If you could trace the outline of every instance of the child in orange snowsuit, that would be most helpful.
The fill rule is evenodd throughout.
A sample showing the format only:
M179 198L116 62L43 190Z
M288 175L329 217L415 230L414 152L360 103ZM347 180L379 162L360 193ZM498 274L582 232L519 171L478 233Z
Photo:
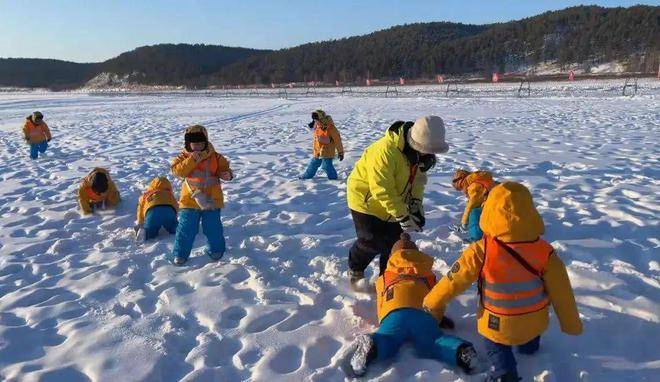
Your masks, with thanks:
M50 130L48 126L43 119L43 113L36 111L26 118L23 130L24 138L30 147L30 155L31 159L37 159L39 154L40 153L44 154L48 147L48 142L50 142L52 138Z
M374 334L362 335L356 339L351 357L349 375L362 376L371 362L392 358L404 342L411 341L420 357L435 359L461 368L467 372L472 372L477 362L476 352L470 343L460 338L444 334L440 328L440 323L429 313L423 310L423 299L435 284L436 278L432 270L433 258L420 251L407 233L403 233L400 240L395 243L385 271L377 280L377 310L380 326Z
M508 382L519 380L512 348L517 346L519 353L532 354L538 350L541 335L549 326L549 304L553 306L562 331L571 335L578 335L583 331L571 285L565 266L550 244L540 238L544 231L544 222L535 207L529 190L520 183L506 182L493 187L484 205L480 223L485 237L466 248L446 276L438 282L424 299L423 306L437 317L441 317L448 303L467 289L472 283L477 282L480 302L477 313L477 327L484 341L491 367L488 381Z
M461 219L461 226L463 230L467 232L471 242L481 239L483 234L479 226L479 220L482 210L482 206L486 199L490 190L497 184L493 179L492 174L487 171L480 171L470 172L460 169L455 172L452 182L453 187L457 190L463 192L467 196L468 200Z
M149 240L158 236L159 231L161 227L166 229L171 234L176 234L178 203L175 198L173 193L171 184L166 177L158 177L153 179L148 187L140 197L138 202L137 213L137 221L136 232L143 227L145 234L145 240Z
M119 193L107 170L100 168L94 168L82 181L79 187L78 194L79 205L84 214L92 214L96 209L116 206L121 200Z
M314 177L319 168L325 170L329 180L336 180L338 176L333 164L333 160L336 154L341 162L344 158L344 151L340 134L334 124L332 117L328 115L322 110L317 110L312 113L312 122L308 125L314 132L313 156L310 161L305 172L300 178L303 179L310 179Z

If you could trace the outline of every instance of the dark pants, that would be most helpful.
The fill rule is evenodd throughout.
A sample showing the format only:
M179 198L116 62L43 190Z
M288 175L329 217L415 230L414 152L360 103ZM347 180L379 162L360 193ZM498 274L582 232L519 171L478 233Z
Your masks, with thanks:
M399 240L402 230L398 222L386 222L374 216L365 214L351 210L352 217L354 222L357 238L350 250L349 255L349 268L354 271L364 271L372 261L376 255L380 255L380 274L384 273L391 250L394 244Z
M513 352L512 346L504 345L494 342L484 337L483 336L483 341L487 355L491 365L489 372L489 376L494 380L506 374L510 375L513 377L518 378L517 365ZM540 342L540 336L539 336L524 344L517 347L518 352L522 354L532 354L539 350Z

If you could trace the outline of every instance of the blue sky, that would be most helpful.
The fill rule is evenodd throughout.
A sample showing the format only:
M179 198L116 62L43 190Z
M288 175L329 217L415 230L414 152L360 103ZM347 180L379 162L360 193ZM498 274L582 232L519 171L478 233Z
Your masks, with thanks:
M627 6L638 4L660 5L660 1L631 1L491 0L487 1L463 0L225 0L0 0L0 57L27 57L63 59L80 62L102 61L139 46L161 43L200 43L275 49L294 46L302 43L358 35L405 23L431 21L448 21L478 24L518 19L544 12L587 3L605 6Z

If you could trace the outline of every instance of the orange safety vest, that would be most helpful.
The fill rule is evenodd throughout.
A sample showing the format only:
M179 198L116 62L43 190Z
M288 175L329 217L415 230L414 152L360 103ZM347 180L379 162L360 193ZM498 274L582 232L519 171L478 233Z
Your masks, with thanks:
M44 131L41 126L36 124L32 122L28 122L28 134L31 140L32 139L46 138L46 135Z
M194 190L199 189L205 189L208 187L220 184L217 174L219 164L216 156L212 154L212 156L199 163L196 167L185 179L186 182L190 188Z
M100 195L94 192L91 187L87 187L85 188L86 194L91 203L98 203L102 202L106 199L106 195Z
M402 281L411 280L418 282L424 283L430 291L434 287L437 281L435 275L429 275L425 276L415 273L414 268L409 268L412 270L411 273L402 273L386 270L383 275L384 287L382 292L386 292L389 288L398 283ZM399 270L403 270L400 267Z
M321 123L319 121L317 127L315 127L314 134L316 141L321 145L326 145L331 144L332 140L329 133L329 129L324 129L320 127Z
M541 310L549 304L549 299L546 293L542 277L545 271L549 256L553 253L554 249L550 244L541 239L532 242L504 243L496 238L484 235L484 246L485 257L479 280L479 288L482 306L487 310L495 314L512 316L530 313Z

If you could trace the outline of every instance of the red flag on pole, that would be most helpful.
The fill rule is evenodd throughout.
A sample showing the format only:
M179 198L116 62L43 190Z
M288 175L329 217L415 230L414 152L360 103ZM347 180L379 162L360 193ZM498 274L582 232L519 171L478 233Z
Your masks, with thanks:
M575 74L573 70L572 70L570 71L569 72L569 81L574 81L575 79Z
M440 84L444 83L444 78L443 76L438 74L436 78L438 83Z
M338 80L336 80L335 83L338 88L340 85L340 81Z
M294 86L294 84L293 83L289 83L288 86L289 88L293 88Z
M403 85L401 86L405 85L405 79L402 77L400 77L399 81L400 85Z
M366 82L366 86L370 86L372 85L372 81L371 79L367 79Z
M495 72L492 75L492 82L495 83L499 82L500 81L500 77L499 73Z

